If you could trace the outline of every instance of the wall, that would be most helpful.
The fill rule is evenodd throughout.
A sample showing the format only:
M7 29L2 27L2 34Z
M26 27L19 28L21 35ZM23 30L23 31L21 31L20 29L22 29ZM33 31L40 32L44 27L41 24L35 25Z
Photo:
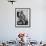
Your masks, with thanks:
M46 10L45 6L46 8L45 4L46 6L45 1L46 0L17 0L17 2L12 5L11 3L6 0L0 0L0 41L5 40L5 41L8 40L15 40L16 39L19 32L23 32L24 30L24 32L29 34L30 36L31 34L30 38L31 36L31 39L39 41L42 40L44 40L42 41L46 40L46 35L45 37L46 33L46 20L45 22L46 18L46 12L45 14ZM15 25L15 8L31 8L31 27L29 28L16 28Z

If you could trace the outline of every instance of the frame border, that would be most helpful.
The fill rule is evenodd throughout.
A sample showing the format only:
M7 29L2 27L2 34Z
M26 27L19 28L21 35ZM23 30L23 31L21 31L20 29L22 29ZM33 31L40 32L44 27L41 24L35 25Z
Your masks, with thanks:
M15 27L20 28L27 28L31 27L31 8L15 8ZM16 9L29 9L29 26L16 26Z

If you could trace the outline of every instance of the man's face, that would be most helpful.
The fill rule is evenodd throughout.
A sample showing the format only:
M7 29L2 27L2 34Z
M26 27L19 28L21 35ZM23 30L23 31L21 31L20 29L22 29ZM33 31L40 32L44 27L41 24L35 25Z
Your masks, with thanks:
M21 11L21 14L23 14L23 11Z

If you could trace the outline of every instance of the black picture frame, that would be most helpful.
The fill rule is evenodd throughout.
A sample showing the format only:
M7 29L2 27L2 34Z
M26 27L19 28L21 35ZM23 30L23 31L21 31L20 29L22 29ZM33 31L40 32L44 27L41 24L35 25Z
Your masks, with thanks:
M28 27L31 27L31 9L30 8L15 8L15 27L18 27L18 28L28 28ZM26 16L24 17L24 16ZM22 17L23 16L23 17ZM23 19L22 19L23 18ZM26 20L27 19L27 20Z

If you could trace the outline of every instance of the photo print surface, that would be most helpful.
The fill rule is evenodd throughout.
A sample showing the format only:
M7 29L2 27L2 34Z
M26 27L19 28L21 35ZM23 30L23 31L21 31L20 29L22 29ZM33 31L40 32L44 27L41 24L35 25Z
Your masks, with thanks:
M15 15L15 26L18 27L30 27L30 8L16 8L15 11L16 12Z

